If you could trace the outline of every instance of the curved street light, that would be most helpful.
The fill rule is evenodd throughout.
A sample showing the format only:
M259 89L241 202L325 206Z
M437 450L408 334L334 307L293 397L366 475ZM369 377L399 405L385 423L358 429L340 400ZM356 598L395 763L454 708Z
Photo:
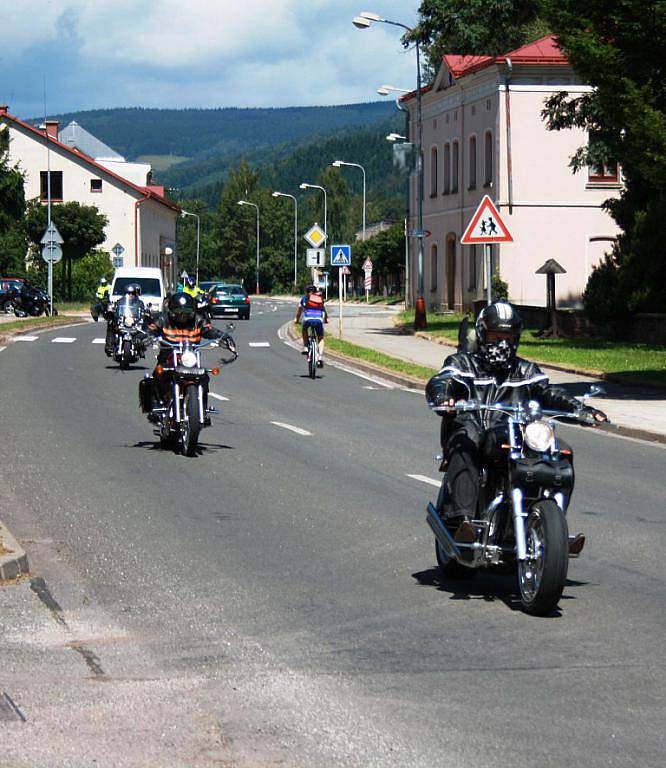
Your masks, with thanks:
M363 179L363 198L362 221L362 238L364 242L366 238L366 173L365 169L361 164L342 161L340 160L336 160L332 162L332 166L338 168L345 166L358 168L362 171Z
M318 189L322 191L324 196L324 232L326 236L326 242L328 241L327 220L327 195L326 191L324 187L319 185L304 182L299 185L299 189L310 189L308 188Z
M297 285L297 256L298 252L297 248L298 236L298 202L296 197L290 194L277 191L273 191L272 195L274 198L283 197L292 199L294 202L294 282L294 289Z
M256 221L256 294L260 295L259 272L260 248L259 241L260 243L260 221L259 206L251 202L243 200L239 200L237 204L241 206L246 205L253 206L256 210L257 223Z
M416 142L417 164L417 230L418 250L417 264L418 286L415 307L415 317L414 324L416 329L424 329L427 325L424 292L424 258L423 235L423 195L424 191L423 170L422 140L421 73L419 40L415 40L417 71L416 106L416 115L417 131ZM412 32L413 28L399 22L382 18L378 13L363 11L352 22L358 29L367 29L374 23L383 23L401 28L408 32ZM388 92L388 86L382 86Z

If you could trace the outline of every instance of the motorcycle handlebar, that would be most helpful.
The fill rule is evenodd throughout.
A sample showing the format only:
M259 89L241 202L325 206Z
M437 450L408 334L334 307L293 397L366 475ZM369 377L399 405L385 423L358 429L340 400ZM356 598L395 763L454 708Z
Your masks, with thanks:
M429 406L433 412L453 414L456 413L466 413L486 411L495 412L500 412L512 415L526 414L528 411L524 405L520 404L516 405L499 403L489 405L472 400L461 400L451 406L447 405L436 405L429 402ZM597 422L592 415L574 411L572 412L547 409L542 409L540 414L552 418L566 418L573 419L582 423L591 424L596 424Z

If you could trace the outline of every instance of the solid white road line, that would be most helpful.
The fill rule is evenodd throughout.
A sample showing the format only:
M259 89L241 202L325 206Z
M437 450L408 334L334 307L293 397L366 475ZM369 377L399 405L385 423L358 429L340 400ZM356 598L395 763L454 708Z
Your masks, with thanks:
M104 344L105 342L105 338L96 338L92 340L93 345L94 344Z
M441 481L434 479L428 477L423 475L417 474L407 474L406 476L419 481L439 488L441 484Z
M304 429L288 424L275 421L269 422L274 425L291 431L303 436L311 436L312 433Z
M251 347L270 347L270 343L268 342L250 342L249 345Z
M73 343L77 340L76 339L75 337L57 337L51 340L52 343L64 343L68 344Z
M38 340L39 336L31 336L23 335L25 336L20 336L14 337L13 341L18 342L32 342Z
M209 391L209 397L222 401L229 401L229 398Z

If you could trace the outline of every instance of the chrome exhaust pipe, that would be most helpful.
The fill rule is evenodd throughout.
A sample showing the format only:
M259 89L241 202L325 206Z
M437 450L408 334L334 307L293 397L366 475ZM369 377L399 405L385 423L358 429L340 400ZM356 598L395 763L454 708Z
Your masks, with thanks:
M455 541L447 529L432 502L428 502L427 515L426 520L447 557L453 560L460 561L460 550Z

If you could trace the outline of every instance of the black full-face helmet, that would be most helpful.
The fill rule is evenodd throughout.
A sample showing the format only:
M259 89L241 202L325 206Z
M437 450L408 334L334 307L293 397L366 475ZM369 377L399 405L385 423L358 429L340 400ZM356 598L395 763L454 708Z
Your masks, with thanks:
M191 276L187 276L184 281L185 286L189 288L194 288L195 286L195 278Z
M168 301L167 308L168 317L170 322L177 326L184 327L193 325L196 313L196 304L192 296L182 292L177 292L170 297Z
M306 288L306 294L315 293L316 293L318 289L317 288L315 285L308 285Z
M490 369L500 369L509 367L512 359L516 356L522 328L522 321L518 312L511 304L501 301L496 301L485 307L478 316L475 327L477 341L478 355Z
M141 293L141 286L136 283L129 283L125 289L125 293L132 295L138 298Z

